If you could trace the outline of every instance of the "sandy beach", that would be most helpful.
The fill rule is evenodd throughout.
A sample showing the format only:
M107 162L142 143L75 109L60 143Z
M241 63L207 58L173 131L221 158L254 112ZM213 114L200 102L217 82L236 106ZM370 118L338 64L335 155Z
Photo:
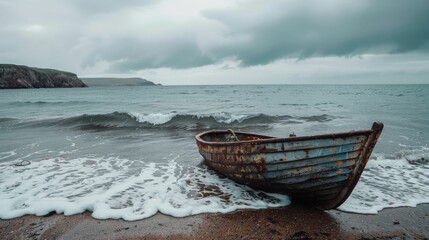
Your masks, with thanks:
M370 215L346 213L336 210L322 211L305 206L295 205L277 209L253 210L244 210L226 214L203 214L181 218L177 218L160 214L139 221L109 220L94 219L89 212L77 215L67 216L56 214L42 217L34 216L26 216L10 220L0 220L0 230L3 239L429 239L429 204L422 204L414 208L407 207L390 209L386 209L375 215Z

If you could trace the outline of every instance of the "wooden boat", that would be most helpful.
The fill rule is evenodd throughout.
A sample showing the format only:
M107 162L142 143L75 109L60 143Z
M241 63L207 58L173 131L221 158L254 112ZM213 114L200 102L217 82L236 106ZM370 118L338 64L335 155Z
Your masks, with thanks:
M287 138L279 138L240 132L235 132L231 130L214 130L201 133L196 136L196 140L200 153L208 165L236 182L269 192L277 192L289 195L293 201L304 202L325 210L336 208L342 204L352 192L360 177L383 129L383 124L379 122L374 122L372 129L320 135L299 137L292 135Z

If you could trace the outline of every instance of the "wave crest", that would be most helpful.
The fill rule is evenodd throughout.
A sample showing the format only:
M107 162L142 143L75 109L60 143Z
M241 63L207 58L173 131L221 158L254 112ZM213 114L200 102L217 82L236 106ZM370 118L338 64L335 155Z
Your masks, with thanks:
M420 148L404 150L389 154L374 154L375 156L374 155L375 160L405 160L409 163L413 165L429 165L429 147L420 147Z
M263 114L234 114L223 112L211 114L189 114L167 113L151 113L147 114L118 112L103 114L86 114L77 116L58 119L36 120L38 121L20 123L17 125L32 126L46 126L75 127L84 130L90 130L99 131L122 128L167 128L190 129L219 128L240 127L240 128L249 127L268 127L272 124L279 123L325 122L332 120L336 118L327 114L301 117L295 117L287 115L275 116Z

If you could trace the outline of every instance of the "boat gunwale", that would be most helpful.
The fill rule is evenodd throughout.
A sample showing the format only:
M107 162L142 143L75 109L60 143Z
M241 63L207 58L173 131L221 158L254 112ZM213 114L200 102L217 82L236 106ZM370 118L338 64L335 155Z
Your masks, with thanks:
M219 133L228 133L230 130L211 130L203 132L195 136L197 141L203 144L215 146L227 145L231 145L252 144L277 143L286 142L290 142L306 140L313 140L331 138L336 138L347 137L355 135L359 135L370 134L375 131L372 129L368 129L364 130L356 130L345 132L334 133L315 135L292 137L280 138L282 137L272 137L258 134L235 131L233 131L237 134L248 135L257 137L261 137L263 139L249 140L230 142L213 142L205 140L201 137L208 134Z

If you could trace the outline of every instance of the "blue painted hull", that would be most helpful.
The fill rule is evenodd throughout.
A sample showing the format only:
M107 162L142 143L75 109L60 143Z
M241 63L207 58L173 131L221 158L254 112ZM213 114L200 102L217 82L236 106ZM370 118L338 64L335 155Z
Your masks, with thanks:
M295 200L311 204L322 209L331 209L340 206L352 192L362 173L383 128L383 124L376 122L371 129L358 131L301 137L277 138L228 130L221 130L204 132L196 136L197 144L200 152L207 164L234 181L267 191L287 194Z

